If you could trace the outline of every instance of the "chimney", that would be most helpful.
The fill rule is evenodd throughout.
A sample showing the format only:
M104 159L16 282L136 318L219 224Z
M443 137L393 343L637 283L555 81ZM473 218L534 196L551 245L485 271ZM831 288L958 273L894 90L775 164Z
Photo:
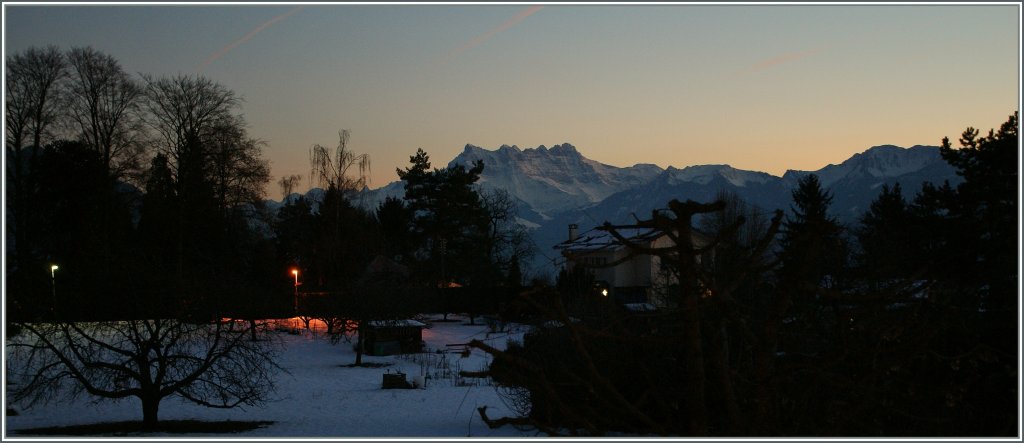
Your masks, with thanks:
M569 233L569 237L568 241L571 242L576 240L577 238L577 233L578 225L576 224L570 224L568 225Z

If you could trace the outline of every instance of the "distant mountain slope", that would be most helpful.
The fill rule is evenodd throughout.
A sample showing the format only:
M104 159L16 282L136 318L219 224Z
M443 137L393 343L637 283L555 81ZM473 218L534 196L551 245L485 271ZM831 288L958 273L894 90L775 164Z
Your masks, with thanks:
M799 178L811 173L817 174L824 187L833 193L832 213L846 223L853 223L863 214L880 191L883 184L891 186L896 183L900 183L906 198L911 199L919 191L923 181L939 184L947 180L952 184L960 183L961 178L955 174L955 169L942 159L938 147L932 146L916 146L905 148L889 145L871 147L864 152L856 154L839 165L829 165L817 171L787 171L782 178L791 187L795 187Z

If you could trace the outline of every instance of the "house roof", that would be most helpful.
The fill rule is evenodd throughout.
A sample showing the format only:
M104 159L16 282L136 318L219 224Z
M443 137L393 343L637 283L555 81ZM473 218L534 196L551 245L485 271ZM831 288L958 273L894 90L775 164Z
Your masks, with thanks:
M607 231L597 228L593 228L579 235L575 240L567 241L554 245L553 249L563 252L591 252L614 251L626 247ZM620 228L617 232L631 242L641 244L648 244L667 234L659 230L651 228ZM708 242L710 238L705 234L693 228L692 233L696 243Z
M411 319L406 319L402 320L377 320L367 322L371 326L380 328L399 327L425 327L427 324Z
M553 248L560 251L587 252L612 251L617 250L623 247L621 243L607 231L596 228L594 228L579 235L575 240L563 242L555 245ZM619 229L619 233L630 241L637 243L649 243L666 234L650 228L626 228Z

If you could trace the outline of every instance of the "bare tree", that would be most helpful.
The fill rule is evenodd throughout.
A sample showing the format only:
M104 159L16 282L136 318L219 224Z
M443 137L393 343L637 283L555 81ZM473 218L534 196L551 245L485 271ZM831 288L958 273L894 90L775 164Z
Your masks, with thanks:
M507 273L514 262L523 262L531 258L535 251L535 247L525 227L517 221L518 207L514 198L505 189L495 189L481 193L482 204L487 213L488 221L486 240L487 253L494 264Z
M118 177L139 171L143 145L139 139L141 124L139 112L143 91L142 87L123 70L117 60L90 47L71 49L66 55L71 68L67 99L67 113L80 138L100 154L107 169L113 176Z
M263 142L246 136L244 119L237 112L240 101L232 91L204 77L178 76L155 79L145 75L145 121L155 134L157 149L168 159L167 166L170 171L176 194L176 219L177 275L180 282L184 279L186 233L192 230L192 247L196 245L194 232L207 231L209 238L222 239L238 233L229 223L221 223L219 232L210 231L216 224L210 223L209 216L219 216L223 222L241 210L260 206L264 192L263 186L269 181L269 165L259 157ZM213 256L205 251L199 257L209 262Z
M241 100L230 90L204 77L196 77L180 75L172 77L164 77L157 79L143 75L146 98L147 123L156 133L160 150L170 158L173 164L178 164L190 146L202 140L214 129L238 121L235 112Z
M59 114L59 102L60 83L67 75L66 61L57 46L48 46L44 48L31 48L6 58L5 136L7 153L5 164L12 179L8 196L8 210L15 222L8 225L13 231L16 265L27 266L30 258L29 242L33 213L30 199L36 188L29 172L38 161L38 152ZM25 145L29 141L32 152L26 153Z
M21 53L7 57L7 105L8 142L16 152L22 147L27 137L31 137L32 146L41 147L43 140L60 113L60 82L67 77L67 64L59 48L51 45L44 48L30 48Z
M265 340L254 341L247 339L250 327L247 322L221 321L213 323L194 323L178 320L139 320L131 321L87 323L21 323L22 333L8 341L9 392L13 400L28 406L58 398L74 398L84 394L104 400L116 400L134 397L141 401L144 428L151 431L158 426L159 406L164 399L176 396L202 406L221 408L263 404L274 390L276 373L283 370L274 362L275 352L272 342Z
M261 157L261 151L266 142L248 136L239 118L222 122L211 129L206 146L211 178L219 207L224 209L246 207L261 206L265 195L264 185L270 181L269 163Z
M340 130L339 135L339 141L332 157L329 149L321 145L317 144L312 147L310 152L311 172L311 182L339 190L344 194L354 191L359 191L367 184L370 165L370 157L366 154L357 154L347 148L349 136L349 130ZM357 169L358 173L355 177L349 175L353 168Z
M283 177L277 182L281 190L283 199L287 199L289 195L293 193L294 188L301 182L301 175L295 174Z

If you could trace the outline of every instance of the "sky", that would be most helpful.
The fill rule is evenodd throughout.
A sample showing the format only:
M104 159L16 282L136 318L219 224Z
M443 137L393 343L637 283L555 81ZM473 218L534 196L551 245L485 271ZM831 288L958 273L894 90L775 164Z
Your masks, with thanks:
M155 75L203 75L240 94L250 135L263 139L274 179L297 173L304 177L297 190L309 188L309 152L312 145L336 146L340 129L350 130L349 149L371 156L371 189L398 179L394 169L407 167L417 148L425 149L435 167L445 166L467 143L493 150L504 144L527 148L571 142L585 157L618 167L650 162L662 167L719 164L782 175L787 169L816 170L877 145L938 145L946 135L955 141L966 127L996 128L1020 106L1020 4L948 4L882 5L858 4L662 5L517 3L502 5L423 4L119 5L51 5L4 3L4 49L6 56L33 46L91 46L116 58L128 72ZM267 197L281 199L277 186L270 184Z

